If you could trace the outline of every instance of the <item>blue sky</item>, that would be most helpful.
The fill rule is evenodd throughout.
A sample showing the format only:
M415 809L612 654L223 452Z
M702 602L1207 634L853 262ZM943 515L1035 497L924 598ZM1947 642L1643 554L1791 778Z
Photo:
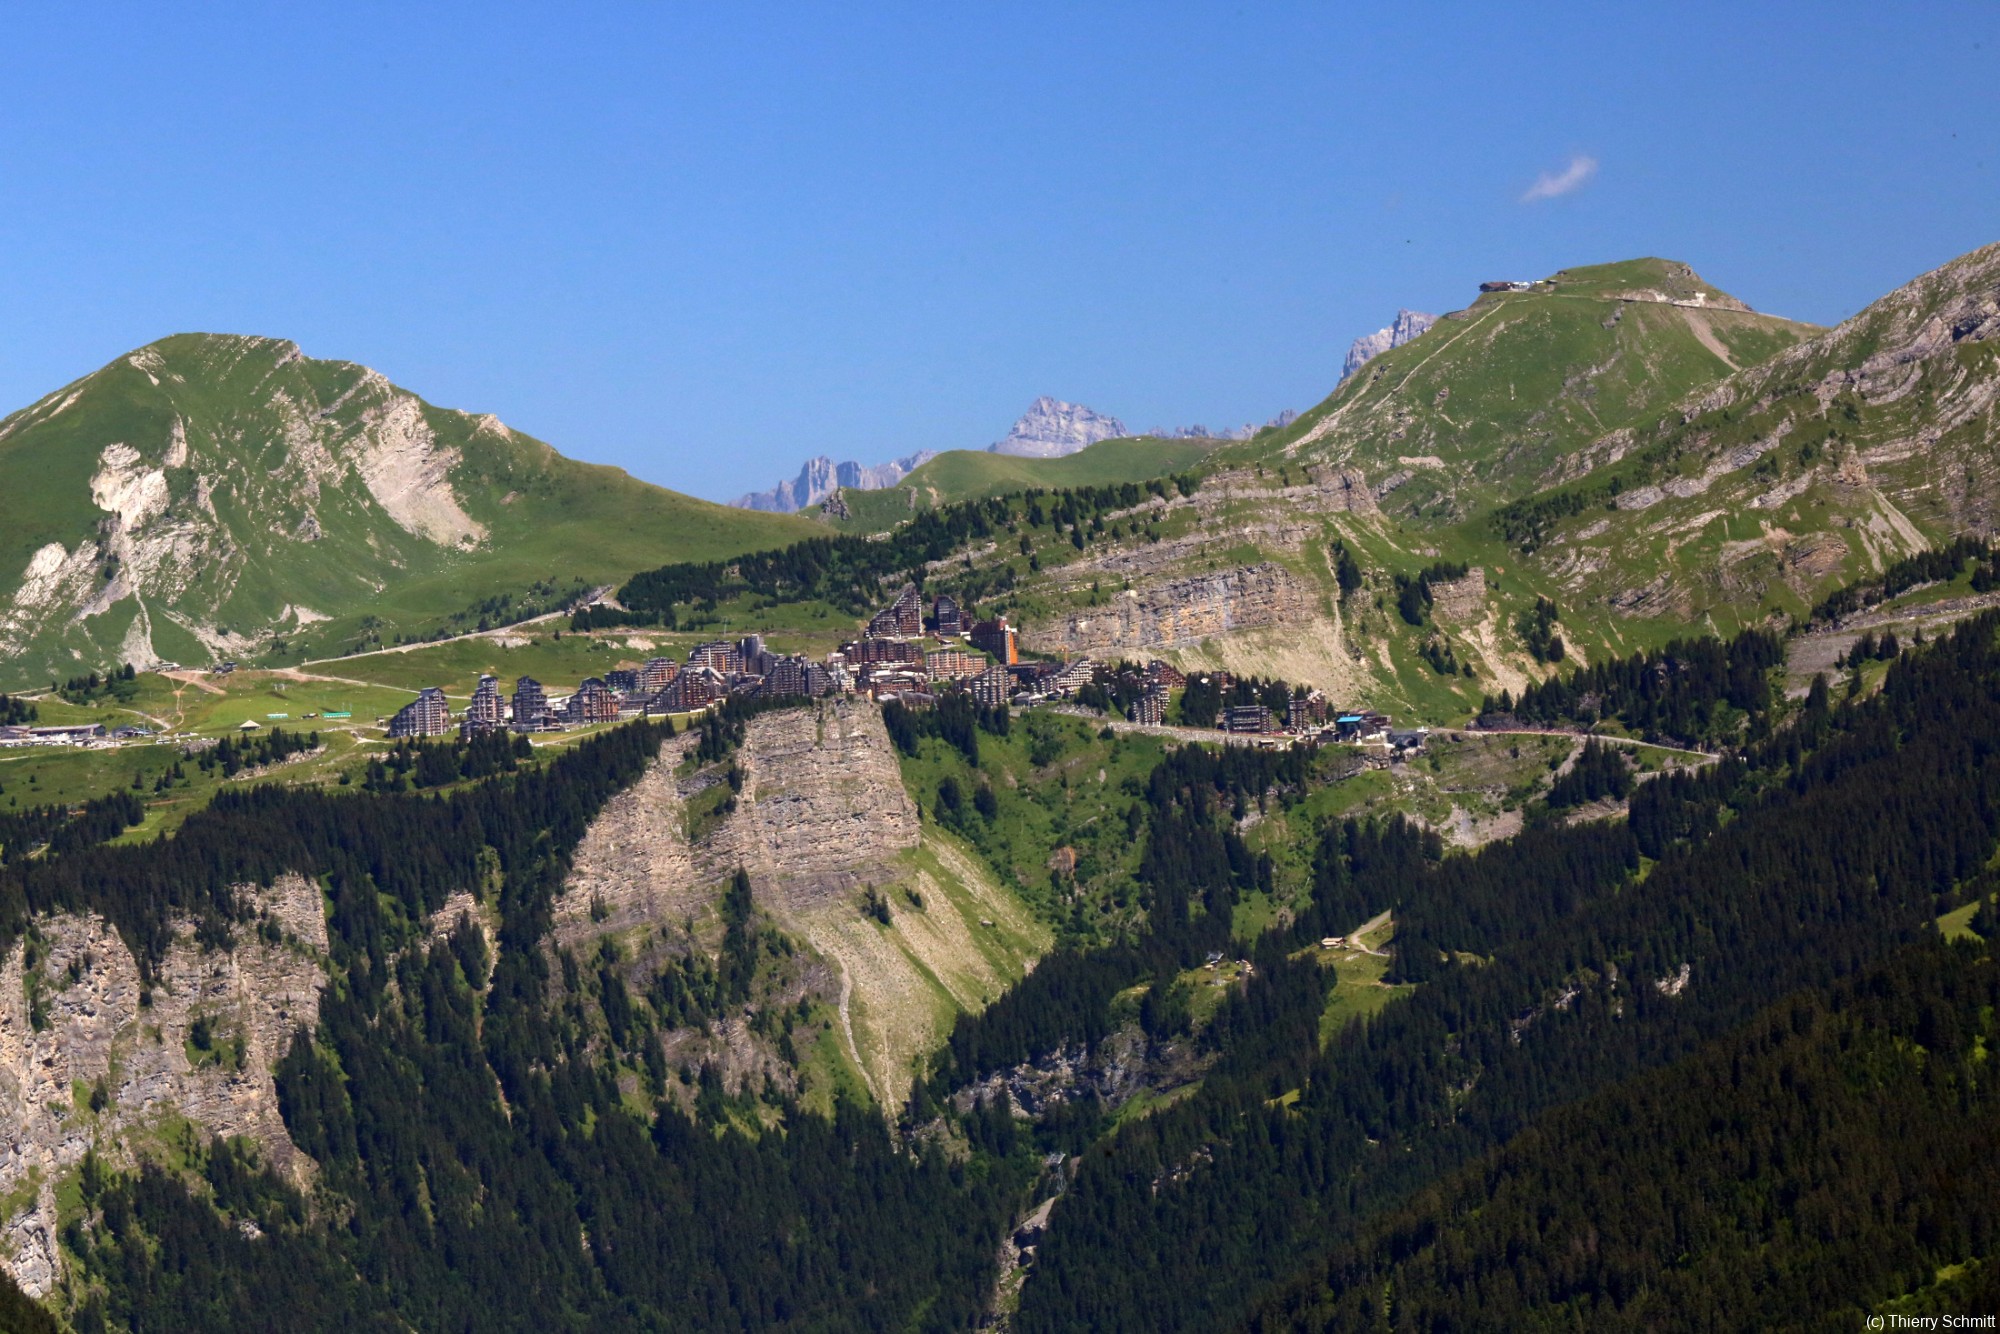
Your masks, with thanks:
M1468 303L1479 280L1644 254L1677 257L1762 310L1831 323L1923 270L2000 236L2000 5L1601 6L937 5L399 7L16 7L0 20L0 411L13 409L139 344L187 328L290 336L311 354L367 362L437 403L496 414L567 452L713 499L768 485L813 452L874 462L915 449L983 446L1041 392L1088 403L1135 426L1243 423L1323 398L1348 341L1408 307L1440 311ZM1528 198L1540 178L1575 187Z

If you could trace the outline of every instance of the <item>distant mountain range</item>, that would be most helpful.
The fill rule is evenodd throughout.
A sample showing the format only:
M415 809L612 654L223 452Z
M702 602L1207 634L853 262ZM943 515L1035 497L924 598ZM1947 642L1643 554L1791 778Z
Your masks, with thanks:
M902 458L871 466L852 461L835 462L825 454L806 460L796 478L786 480L767 490L748 493L730 503L737 508L780 513L794 513L819 503L835 491L841 489L878 490L893 486L915 469L936 456L937 451L921 450Z
M1104 440L1132 437L1132 433L1120 419L1085 406L1041 395L1001 438L982 452L1022 458L1049 459L1068 457ZM939 455L937 451L925 450L872 467L853 461L837 462L822 454L806 461L795 478L782 481L770 489L748 493L729 503L737 508L792 514L816 505L838 490L881 490L895 486L918 467ZM1250 424L1221 431L1200 424L1149 430L1146 436L1174 440L1245 440L1261 429ZM1287 427L1298 415L1287 409L1265 424L1269 428Z

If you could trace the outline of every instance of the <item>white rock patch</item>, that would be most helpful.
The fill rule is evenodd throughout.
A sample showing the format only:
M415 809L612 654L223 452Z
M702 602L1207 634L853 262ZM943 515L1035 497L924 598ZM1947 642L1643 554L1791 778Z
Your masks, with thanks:
M456 449L440 448L416 398L401 394L364 414L361 438L351 456L371 494L395 522L405 530L440 545L453 546L483 541L487 530L464 512L451 488L448 476L461 457Z
M135 528L166 509L171 499L164 470L146 467L139 452L123 442L105 446L100 457L100 466L90 483L93 502L101 509L117 515L127 529Z

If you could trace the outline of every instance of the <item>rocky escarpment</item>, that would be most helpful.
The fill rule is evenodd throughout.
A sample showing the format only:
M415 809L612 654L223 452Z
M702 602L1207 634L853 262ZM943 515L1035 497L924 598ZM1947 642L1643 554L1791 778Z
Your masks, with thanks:
M696 873L695 861L684 829L682 799L675 771L693 738L692 734L663 743L661 755L633 785L613 796L590 826L574 854L571 873L553 914L556 944L570 948L592 938L658 922L679 922L699 914L713 898Z
M263 890L247 889L261 916L226 949L205 949L195 942L191 924L181 924L149 987L142 981L137 961L114 929L96 915L61 915L41 920L0 965L0 1199L5 1233L0 1262L27 1293L43 1296L59 1278L57 1186L92 1148L115 1164L128 1164L191 1127L202 1136L252 1138L271 1166L303 1186L315 1165L291 1143L279 1112L271 1072L299 1028L317 1024L327 940L321 890L301 877L290 876Z
M1118 651L1181 647L1234 631L1271 627L1301 620L1313 614L1312 596L1303 581L1279 564L1266 562L1215 574L1170 580L1133 588L1113 598L1107 607L1089 609L1032 630L1033 639L1075 653L1106 654Z
M752 718L737 761L745 776L737 812L696 849L697 865L708 879L720 879L741 865L757 885L786 908L802 908L857 888L876 869L919 843L917 814L902 786L900 770L878 709L865 701L842 697L811 710L783 711Z
M1089 549L1082 558L1063 566L1051 576L1068 594L1080 593L1107 577L1132 582L1153 581L1205 565L1213 567L1246 544L1267 552L1297 552L1323 543L1328 536L1323 517L1346 514L1365 519L1379 515L1376 492L1357 468L1313 467L1304 469L1304 479L1274 488L1247 470L1227 469L1213 474L1193 496L1150 497L1144 504L1106 516L1114 522L1131 517L1163 517L1187 508L1199 518L1182 536L1135 545L1116 543ZM954 562L941 560L930 567L933 573L947 568Z

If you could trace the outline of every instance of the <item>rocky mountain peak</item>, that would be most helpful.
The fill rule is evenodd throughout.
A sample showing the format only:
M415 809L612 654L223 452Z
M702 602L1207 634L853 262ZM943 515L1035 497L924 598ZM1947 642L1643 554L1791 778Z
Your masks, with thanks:
M1401 309L1392 324L1375 332L1356 339L1351 345L1344 360L1341 379L1345 380L1370 360L1382 353L1404 345L1428 330L1438 319L1435 315Z
M1046 396L1037 399L1001 440L988 447L990 452L1024 457L1051 458L1072 454L1100 441L1130 434L1122 422L1087 407Z

